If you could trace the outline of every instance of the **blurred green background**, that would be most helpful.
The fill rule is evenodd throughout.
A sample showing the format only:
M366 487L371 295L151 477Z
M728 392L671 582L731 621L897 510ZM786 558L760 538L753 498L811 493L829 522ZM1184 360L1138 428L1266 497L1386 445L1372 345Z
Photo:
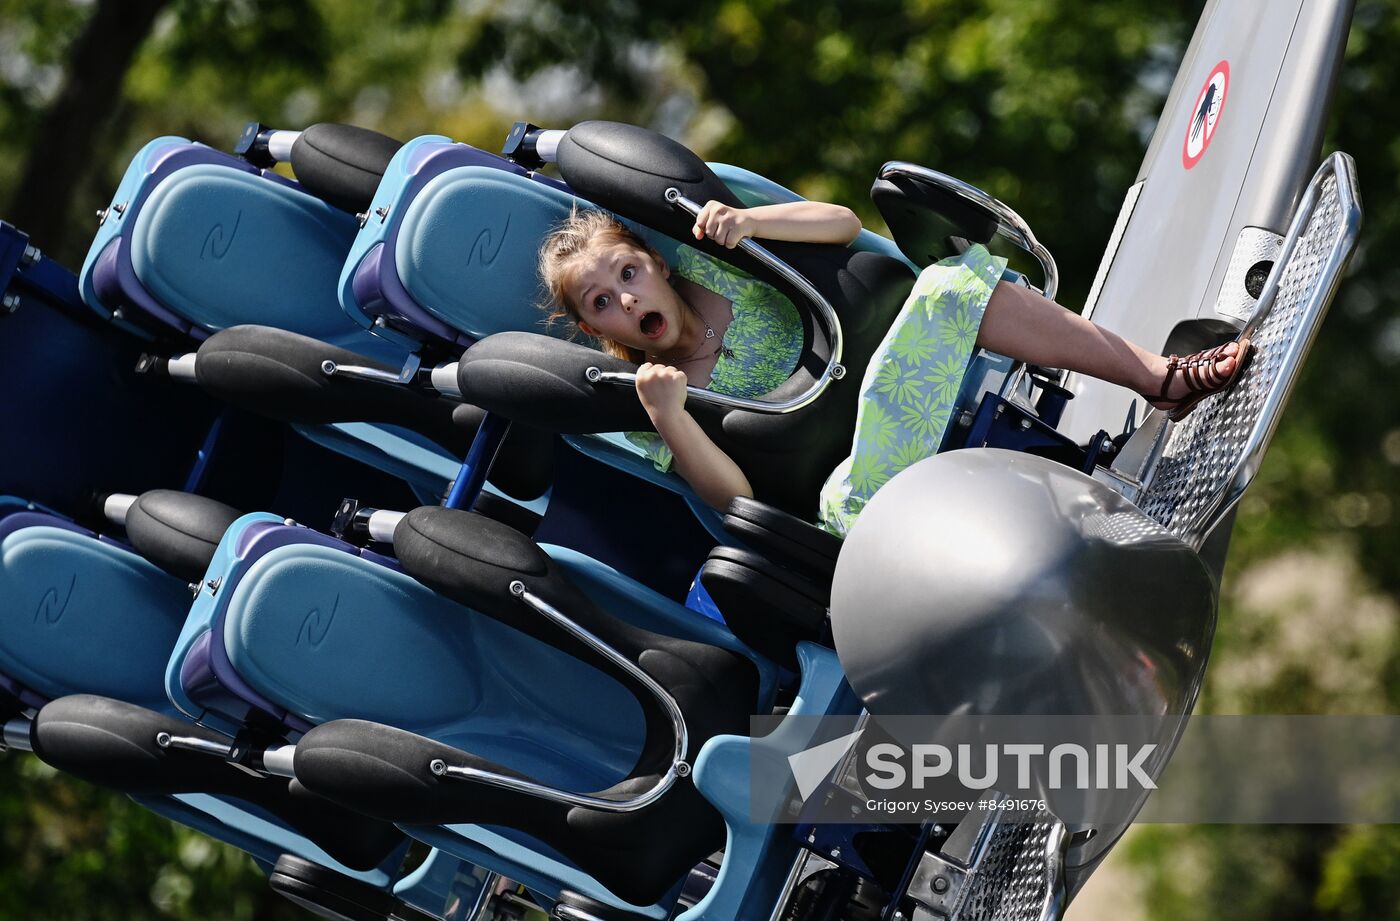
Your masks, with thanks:
M1062 303L1081 304L1202 4L1169 0L754 0L586 0L398 0L0 0L0 217L22 228L47 252L75 266L128 159L149 137L175 133L228 149L248 119L288 128L331 119L372 127L401 138L437 132L495 150L515 119L561 128L588 116L648 124L687 143L707 158L742 164L811 196L851 204L878 230L867 189L883 160L904 158L955 174L1012 203L1052 248L1062 269ZM1241 507L1224 588L1219 634L1199 710L1211 713L1400 713L1400 407L1400 310L1400 141L1395 100L1400 85L1400 0L1359 0L1326 146L1356 157L1366 213L1361 244L1258 481ZM247 858L160 820L131 803L58 776L30 756L0 755L0 919L264 919L307 917L270 893ZM1135 828L1071 909L1070 919L1371 919L1400 917L1400 829L1393 827L1157 827Z

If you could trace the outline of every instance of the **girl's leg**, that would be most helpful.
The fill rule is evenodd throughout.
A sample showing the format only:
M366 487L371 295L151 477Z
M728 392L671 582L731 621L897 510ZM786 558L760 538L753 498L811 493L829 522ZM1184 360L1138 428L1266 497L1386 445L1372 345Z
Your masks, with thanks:
M997 285L985 311L976 345L1027 363L1083 373L1133 390L1151 400L1157 400L1167 373L1167 358L1144 349L1026 288L1002 282ZM1216 372L1225 378L1234 372L1236 350L1232 345L1216 364ZM1166 399L1174 400L1186 395L1189 390L1182 374L1175 375Z

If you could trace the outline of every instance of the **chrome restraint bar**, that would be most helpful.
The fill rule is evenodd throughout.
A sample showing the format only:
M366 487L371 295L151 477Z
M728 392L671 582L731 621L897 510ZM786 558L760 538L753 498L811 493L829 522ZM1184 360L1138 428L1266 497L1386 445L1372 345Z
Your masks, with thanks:
M155 741L158 747L165 749L174 749L212 755L223 758L228 758L233 752L233 745L214 742L195 737L177 736L165 731L157 732Z
M1040 264L1044 275L1043 293L1046 298L1053 300L1058 290L1058 269L1051 253L1037 240L1026 221L1012 208L978 188L956 178L932 169L903 161L891 161L884 164L878 174L880 179L889 179L903 176L928 183L958 196L978 208L994 215L998 223L997 234L1034 256Z
M641 794L623 799L609 799L561 790L534 782L470 767L450 765L440 759L432 759L428 770L440 777L464 779L531 795L554 802L592 808L602 811L624 813L636 811L656 801L670 789L677 779L688 776L692 770L686 760L688 745L688 731L680 709L673 697L644 671L594 634L574 622L545 600L529 592L521 581L515 580L508 586L511 594L617 666L645 687L662 706L670 718L675 744L671 766L658 782Z
M843 350L843 334L838 316L829 302L807 279L760 244L751 239L744 239L737 245L740 249L774 271L810 301L820 317L830 339L831 355L821 376L803 393L784 401L769 401L729 396L693 386L687 386L688 398L699 402L769 414L784 414L803 408L816 400L833 381L842 379L847 372L841 361ZM611 383L635 386L636 374L629 372L604 372L594 366L586 369L587 380L592 383ZM699 214L702 206L682 195L676 188L667 188L666 200L694 216Z

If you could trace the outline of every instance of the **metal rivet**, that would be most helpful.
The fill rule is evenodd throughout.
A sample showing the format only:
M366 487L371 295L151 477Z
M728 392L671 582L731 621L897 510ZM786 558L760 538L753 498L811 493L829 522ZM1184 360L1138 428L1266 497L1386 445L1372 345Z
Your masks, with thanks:
M831 375L833 379L840 380L844 378L846 374L846 369L842 364L837 364L832 369Z
M946 892L950 885L945 877L936 877L932 882L932 887L935 892L940 893Z
M682 778L690 776L691 768L689 764L683 761L676 763L675 769L677 776Z

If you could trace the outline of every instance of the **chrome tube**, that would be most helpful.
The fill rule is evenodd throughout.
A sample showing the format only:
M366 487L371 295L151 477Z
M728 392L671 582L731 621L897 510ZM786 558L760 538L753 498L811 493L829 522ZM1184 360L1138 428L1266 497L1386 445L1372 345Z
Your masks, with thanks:
M136 495L115 493L107 496L103 502L103 515L111 522L118 525L125 525L128 513L139 497Z
M811 302L821 319L830 338L831 355L821 376L803 393L784 401L768 401L729 396L693 386L687 386L688 399L710 404L771 414L784 414L803 408L816 400L832 381L842 379L847 372L841 361L843 350L843 335L839 318L830 303L808 280L756 241L745 238L737 247L771 269L794 287ZM586 369L585 376L590 383L613 383L635 386L637 376L631 372L604 372L594 366ZM694 216L699 214L702 206L682 195L676 188L667 188L666 200Z
M421 366L421 360L417 354L408 356L403 368L396 374L374 368L339 364L332 360L324 360L321 365L322 373L329 377L340 376L381 383L405 385L412 383L416 377Z
M33 751L30 734L32 723L28 718L16 718L5 722L0 729L0 750L9 749L28 751Z
M196 382L197 352L191 352L180 356L172 357L167 363L167 372L172 379L187 382Z

